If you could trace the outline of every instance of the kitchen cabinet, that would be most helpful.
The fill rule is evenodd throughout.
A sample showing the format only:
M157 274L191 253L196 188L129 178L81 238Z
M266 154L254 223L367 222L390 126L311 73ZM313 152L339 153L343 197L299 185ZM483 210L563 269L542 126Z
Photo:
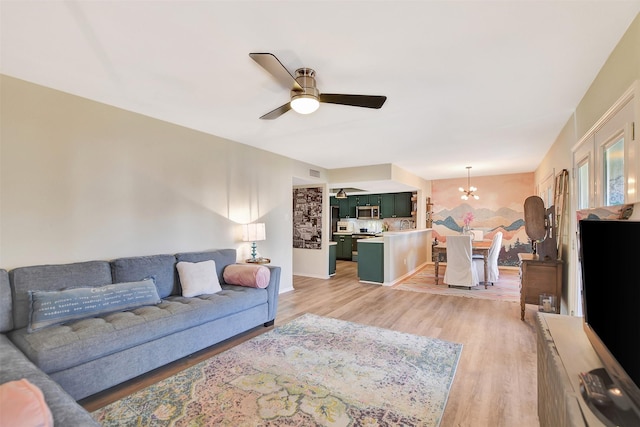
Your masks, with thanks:
M371 194L369 195L361 195L355 196L357 200L357 206L379 206L380 204L380 195L378 194Z
M394 193L382 194L381 197L380 208L381 218L411 217L412 205L411 198L413 193L409 192L404 192L402 193Z
M395 213L396 217L410 217L412 210L412 204L411 200L412 194L411 192L404 192L402 193L396 193L394 202Z
M347 217L352 218L356 218L357 196L349 196L347 199L348 210L347 213Z
M348 198L346 199L335 199L338 201L339 211L339 218L346 218L355 217L355 206L353 209L353 215L350 214L350 199Z
M356 210L357 206L380 206L380 218L394 218L411 217L412 209L411 192L404 192L402 193L372 194L366 195L353 195L349 196L345 199L338 199L333 196L330 199L330 205L339 207L339 218L356 218Z
M395 196L392 192L388 194L381 194L380 214L381 218L391 218L395 216Z
M364 242L358 242L358 276L360 281L379 283L384 283L384 246L383 242Z
M336 274L336 263L337 247L337 243L332 241L329 245L329 276L332 276Z
M330 196L330 206L336 206L339 208L338 213L338 218L344 218L355 217L355 207L353 208L353 212L350 212L350 201L349 198L339 199L334 196ZM354 203L353 200L351 203Z
M352 261L352 235L340 235L334 234L334 238L333 240L337 243L336 248L336 258L339 259Z

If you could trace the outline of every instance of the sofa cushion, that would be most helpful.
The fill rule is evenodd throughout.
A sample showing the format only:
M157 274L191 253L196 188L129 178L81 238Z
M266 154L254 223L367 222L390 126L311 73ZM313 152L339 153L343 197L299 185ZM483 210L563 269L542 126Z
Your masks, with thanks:
M11 426L32 427L53 427L53 417L42 392L39 388L26 379L11 381L0 385L0 426L5 427Z
M193 297L205 294L212 294L221 291L221 287L216 272L216 265L214 260L212 260L194 263L182 261L177 263L176 265L182 289L182 295L186 297Z
M160 298L164 298L170 295L175 295L179 294L179 287L175 269L176 259L174 255L168 255L159 255L132 257L115 259L111 263L111 269L113 278L113 282L127 282L138 281L148 277L154 277Z
M0 269L0 333L6 332L13 329L12 297L8 273L5 269Z
M142 281L112 284L96 287L84 287L54 291L30 291L30 316L28 331L32 332L53 325L106 313L121 311L140 306L159 304L161 301L158 295L153 279L149 278Z
M270 277L270 271L267 267L259 265L241 264L232 264L225 267L223 274L224 279L227 284L261 288L265 288L269 285Z
M46 290L58 290L66 288L85 286L99 286L112 283L111 269L108 261L88 261L68 264L21 267L11 270L9 274L14 293L13 309L14 329L27 328L30 308L29 291Z
M267 303L267 289L262 289L223 285L223 290L219 293L190 298L179 296L170 296L157 305L141 307L127 311L101 315L97 317L72 321L62 325L56 325L29 334L25 328L12 331L9 335L14 344L45 372L49 374L72 367L181 331Z
M227 265L236 263L236 249L222 249L220 250L216 250L201 252L196 252L180 253L176 254L176 258L177 262L183 261L192 263L212 260L216 262L216 270L220 284L224 284L223 271Z

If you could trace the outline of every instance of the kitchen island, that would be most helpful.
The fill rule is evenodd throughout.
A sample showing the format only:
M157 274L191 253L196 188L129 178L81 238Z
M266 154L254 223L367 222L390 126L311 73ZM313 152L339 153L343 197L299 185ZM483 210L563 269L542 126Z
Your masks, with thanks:
M358 240L358 274L360 282L375 283L390 286L411 275L421 268L431 260L431 229L414 229L409 230L382 232L378 237Z

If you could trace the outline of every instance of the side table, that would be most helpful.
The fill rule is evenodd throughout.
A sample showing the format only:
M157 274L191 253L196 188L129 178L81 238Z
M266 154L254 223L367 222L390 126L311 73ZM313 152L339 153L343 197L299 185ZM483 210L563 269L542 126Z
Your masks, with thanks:
M260 257L261 258L256 258L254 259L250 258L245 260L246 263L255 264L268 264L272 261L268 258L264 258Z

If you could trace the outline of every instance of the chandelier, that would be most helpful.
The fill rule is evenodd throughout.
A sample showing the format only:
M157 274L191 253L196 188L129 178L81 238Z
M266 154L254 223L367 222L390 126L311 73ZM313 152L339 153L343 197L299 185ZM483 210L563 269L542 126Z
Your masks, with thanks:
M459 187L459 191L463 193L461 197L462 200L468 200L472 196L475 200L479 200L479 196L474 194L474 192L478 190L477 189L476 187L470 185L470 172L471 166L467 166L466 168L468 172L468 181L467 188L469 189L465 190L463 187Z

